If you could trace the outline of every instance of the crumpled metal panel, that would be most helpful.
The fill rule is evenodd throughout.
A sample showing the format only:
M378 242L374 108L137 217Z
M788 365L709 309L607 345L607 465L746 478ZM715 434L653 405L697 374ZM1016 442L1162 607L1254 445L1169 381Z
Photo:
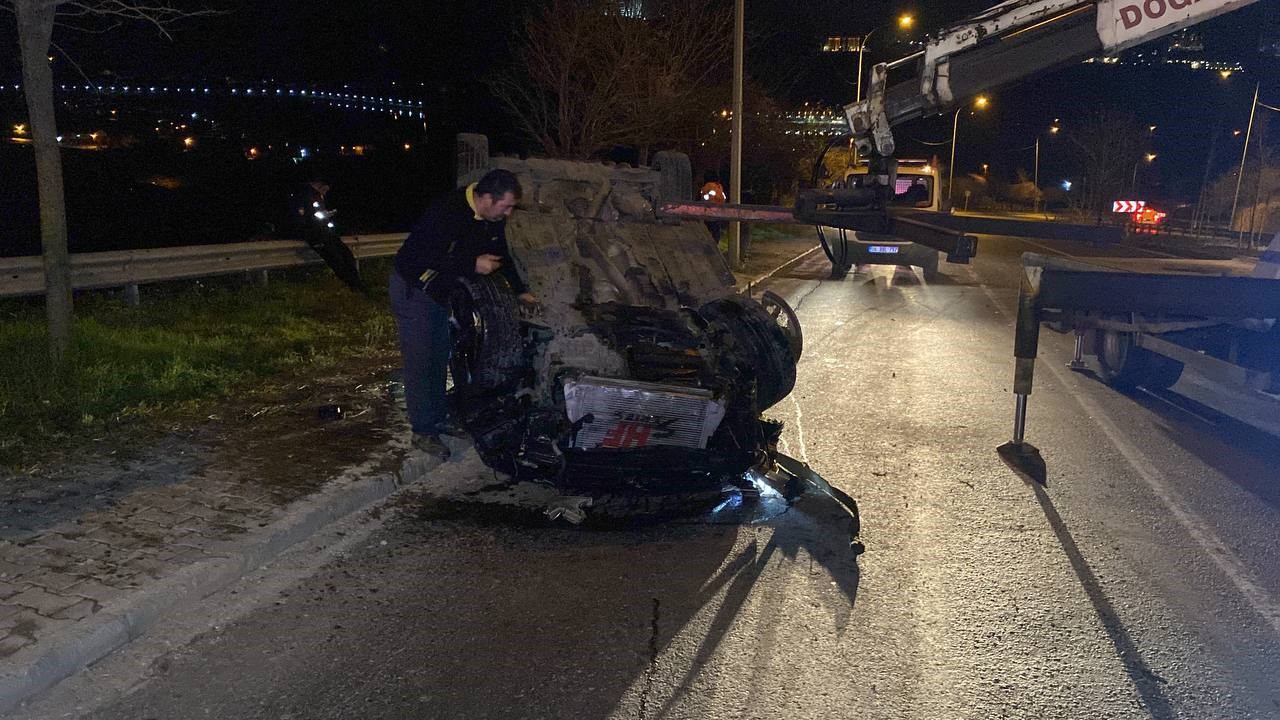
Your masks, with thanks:
M626 376L626 360L613 347L601 342L579 308L610 303L677 311L684 307L697 307L734 293L734 278L716 244L703 222L659 220L653 210L658 204L659 173L650 169L539 159L492 158L491 166L511 170L521 180L523 200L507 222L508 244L523 278L542 301L542 313L536 323L554 334L535 363L540 378L549 379L559 367L572 367L612 377ZM541 397L556 390L545 380L537 391Z

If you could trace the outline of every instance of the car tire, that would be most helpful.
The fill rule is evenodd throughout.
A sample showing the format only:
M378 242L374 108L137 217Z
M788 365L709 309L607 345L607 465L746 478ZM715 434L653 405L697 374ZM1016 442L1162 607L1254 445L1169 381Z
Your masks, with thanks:
M782 400L792 391L796 378L796 363L792 356L791 341L765 309L753 300L735 295L710 302L700 308L699 313L708 324L708 331L721 333L720 343L734 348L741 369L755 378L758 409L762 411Z
M450 369L455 387L497 388L517 376L524 365L524 349L521 339L516 300L506 284L489 277L466 278L462 277L449 299L452 351L450 361Z

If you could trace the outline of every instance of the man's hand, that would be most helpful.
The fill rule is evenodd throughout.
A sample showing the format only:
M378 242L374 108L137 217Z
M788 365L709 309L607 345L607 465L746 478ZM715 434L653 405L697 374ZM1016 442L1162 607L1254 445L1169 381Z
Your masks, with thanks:
M490 254L483 254L476 257L475 262L475 270L477 274L483 275L487 275L500 269L502 262L501 256Z
M543 316L543 308L537 296L531 292L525 292L517 295L518 305L518 312L521 319L538 324L538 320Z

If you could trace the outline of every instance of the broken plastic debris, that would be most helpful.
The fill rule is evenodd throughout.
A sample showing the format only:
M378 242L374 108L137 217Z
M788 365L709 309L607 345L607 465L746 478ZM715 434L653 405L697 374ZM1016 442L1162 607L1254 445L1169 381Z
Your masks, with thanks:
M585 508L591 506L593 501L591 497L585 496L560 496L548 504L544 512L549 519L553 521L562 518L575 525L580 524L586 519Z

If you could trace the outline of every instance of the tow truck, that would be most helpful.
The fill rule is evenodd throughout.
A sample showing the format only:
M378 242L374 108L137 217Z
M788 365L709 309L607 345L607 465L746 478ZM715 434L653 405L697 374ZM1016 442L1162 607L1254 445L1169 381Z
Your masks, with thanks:
M1123 229L955 215L894 204L899 170L893 128L904 122L946 112L985 92L1090 58L1110 55L1257 2L1246 0L1009 0L931 35L920 52L872 67L868 97L843 108L852 140L869 165L860 187L803 190L793 208L766 208L729 204L713 208L697 203L669 203L663 211L679 217L749 221L797 222L889 236L944 252L949 263L965 263L977 253L975 233L1103 242L1119 241ZM1195 365L1221 377L1237 377L1249 386L1276 389L1273 378L1280 377L1280 347L1274 318L1280 318L1280 283L1263 262L1249 276L1212 274L1184 268L1129 266L1024 254L1015 346L1013 439L997 448L1002 458L1017 471L1043 484L1047 473L1039 451L1024 438L1041 322L1077 333L1075 365L1087 351L1097 354L1105 379L1119 387L1172 385L1184 365ZM845 249L831 251L834 268ZM1268 253L1280 256L1280 240Z

